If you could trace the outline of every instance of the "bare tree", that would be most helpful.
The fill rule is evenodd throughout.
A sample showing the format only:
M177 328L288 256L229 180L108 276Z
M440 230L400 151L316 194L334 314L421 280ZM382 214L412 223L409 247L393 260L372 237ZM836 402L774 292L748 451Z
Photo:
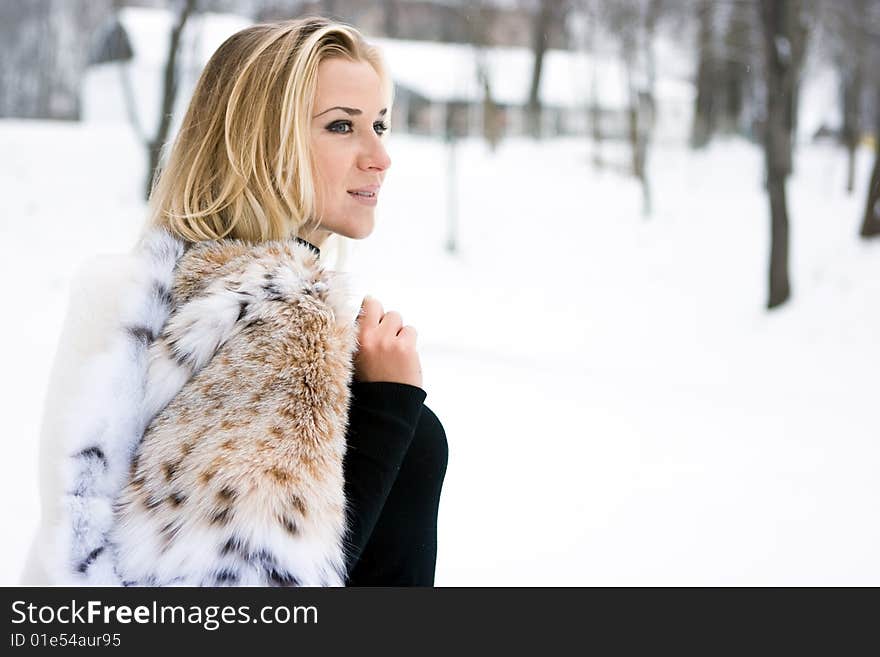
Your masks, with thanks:
M656 67L653 44L655 33L664 3L660 0L620 0L604 6L604 20L610 30L617 38L626 75L627 97L627 131L631 148L631 172L640 181L643 197L643 215L650 215L651 197L647 164L648 150L653 131L656 104L655 91Z
M160 110L160 120L155 136L147 141L148 159L148 166L145 184L145 198L149 199L155 178L159 168L163 145L167 141L173 115L173 111L178 89L180 75L178 61L178 57L181 45L183 31L190 16L196 10L197 0L180 0L175 21L171 32L163 78L163 87Z
M842 110L842 120L839 138L846 149L848 160L846 186L847 191L851 193L854 189L856 152L862 131L862 103L865 84L865 70L867 50L867 37L863 22L865 18L866 0L838 0L838 2L823 4L822 21L829 39L831 59L837 70L840 83L840 94Z
M866 68L873 73L867 78L870 82L869 88L873 102L873 113L875 158L871 176L868 187L865 209L860 228L860 237L867 238L880 236L880 78L876 73L880 65L880 7L875 3L870 3L868 9L862 16L861 25L866 36Z
M786 195L786 181L792 170L792 146L795 123L794 109L797 103L797 82L803 51L795 42L805 42L804 26L801 20L801 0L760 0L759 8L764 37L766 98L767 102L764 144L767 185L771 214L771 251L770 255L768 308L774 308L784 303L790 296L791 291L788 271L789 241L789 222Z
M863 67L863 33L860 29L855 31L853 47L854 55L851 62L844 66L842 72L843 121L841 133L841 138L847 150L848 160L846 188L847 192L852 193L854 189L855 177L856 152L861 136L861 100L864 74Z
M715 76L717 67L714 40L714 20L715 4L710 0L700 0L696 5L698 24L698 38L697 47L698 59L696 83L696 95L691 136L691 147L701 148L707 145L716 127L716 109Z
M655 94L656 86L656 62L654 50L654 39L658 21L662 12L663 0L647 0L642 6L642 44L644 72L644 87L637 92L636 131L635 149L637 153L635 159L637 163L636 174L642 184L643 196L643 216L650 216L652 209L652 201L650 181L647 168L650 143L653 135L657 103Z
M862 40L858 35L861 31L856 32L856 41L854 45L857 54L851 66L846 66L843 71L842 89L843 101L843 123L840 136L847 151L846 191L851 193L855 187L856 169L856 153L862 134L861 112L862 100L862 88L864 84L864 74L862 62L862 57L860 53Z
M592 66L589 105L589 115L590 131L593 143L592 163L595 169L600 169L604 166L602 158L602 148L603 136L601 102L599 95L599 53L597 45L599 30L599 10L594 0L588 0L587 11L588 29L586 35L586 46L591 58Z
M627 6L618 28L621 38L622 52L626 72L628 96L628 128L631 151L633 175L641 182L643 197L643 215L650 215L650 187L647 172L647 155L654 119L656 102L654 92L656 74L653 53L653 41L660 4L659 0L630 0Z
M868 192L862 224L859 234L864 238L880 236L880 79L875 77L873 82L874 100L874 166L871 172L871 179L868 185ZM876 63L880 63L880 31L875 37L873 59Z
M720 89L721 101L718 108L718 118L719 128L728 133L743 133L746 129L745 121L746 109L753 100L752 69L760 70L760 62L756 60L755 15L752 0L733 0L727 16L723 47L723 60L719 61Z
M398 0L382 0L383 14L383 30L386 37L390 38L394 38L398 36L399 27L398 20Z
M491 77L484 53L477 56L477 77L483 91L482 110L482 121L483 135L491 151L495 151L500 143L503 132L503 117L502 110L495 101L493 97L491 82Z
M600 0L578 0L571 15L572 21L570 27L573 35L577 40L577 47L585 52L590 63L589 86L585 118L587 127L592 143L592 162L595 169L599 171L604 165L602 154L603 131L601 102L599 95L600 62L601 58L599 43L599 38L604 28L603 21L603 7Z
M528 133L536 138L541 138L541 118L542 110L540 98L540 87L544 57L550 41L550 30L555 21L561 18L563 7L563 0L539 0L535 21L532 30L532 48L534 56L534 61L527 104Z
M486 55L486 49L492 46L492 30L495 19L495 8L485 1L485 0L466 4L461 9L461 18L466 27L468 41L475 47L476 76L483 93L481 111L483 136L493 152L501 141L503 130L503 112L494 99L491 70Z
M865 238L880 236L880 80L875 79L874 83L875 101L875 140L875 159L868 189L865 211L860 231L860 235Z

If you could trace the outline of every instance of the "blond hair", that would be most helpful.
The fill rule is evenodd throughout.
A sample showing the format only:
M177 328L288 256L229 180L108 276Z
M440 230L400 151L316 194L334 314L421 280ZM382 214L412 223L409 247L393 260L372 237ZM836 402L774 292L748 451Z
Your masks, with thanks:
M288 238L320 221L315 215L314 164L310 144L310 123L316 90L318 65L327 58L338 57L369 63L379 75L390 114L393 88L380 52L353 27L321 17L308 18L251 26L229 37L213 55L202 72L165 165L154 179L150 200L150 224L164 227L188 242L228 237L255 242Z

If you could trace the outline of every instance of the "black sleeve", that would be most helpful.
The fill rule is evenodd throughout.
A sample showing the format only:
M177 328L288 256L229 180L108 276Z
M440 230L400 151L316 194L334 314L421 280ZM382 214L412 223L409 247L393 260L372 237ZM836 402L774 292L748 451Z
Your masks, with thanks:
M418 425L426 394L421 388L407 384L384 382L354 382L351 388L352 393L347 434L347 449L344 461L345 491L347 503L348 532L346 538L346 563L349 571L358 560L371 535L394 483Z
M423 405L418 425L397 477L368 541L358 561L350 571L346 586L434 586L437 551L437 524L440 498L448 460L448 444L442 424L428 406Z

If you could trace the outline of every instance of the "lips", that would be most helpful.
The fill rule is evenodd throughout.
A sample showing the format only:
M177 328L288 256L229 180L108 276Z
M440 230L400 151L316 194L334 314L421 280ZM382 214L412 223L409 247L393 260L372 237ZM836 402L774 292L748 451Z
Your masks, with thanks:
M359 188L347 190L349 194L362 198L375 198L378 192L380 186L375 184L369 185Z
M378 184L369 186L353 190L348 190L349 196L357 203L368 206L375 206L377 203L377 197L379 188Z

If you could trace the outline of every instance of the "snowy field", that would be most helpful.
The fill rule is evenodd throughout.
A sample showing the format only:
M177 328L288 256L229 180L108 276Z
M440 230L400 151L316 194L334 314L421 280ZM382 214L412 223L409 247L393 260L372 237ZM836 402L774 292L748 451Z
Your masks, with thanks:
M356 245L349 262L359 292L369 292L418 328L428 400L447 428L450 456L439 521L437 585L880 585L880 430L875 407L880 361L880 244L856 239L872 153L860 152L856 194L844 194L844 153L828 146L801 146L790 191L793 302L770 314L764 310L769 223L761 181L762 153L744 141L721 142L699 155L667 144L652 153L655 215L643 218L637 185L615 173L592 170L589 145L577 140L506 141L494 156L477 140L458 147L460 254L445 253L447 147L440 142L393 134L388 143L393 162L379 208L379 226L369 241ZM129 250L145 214L140 198L145 156L125 127L0 121L0 238L5 249L1 272L8 298L0 335L6 452L0 478L7 520L0 583L15 584L37 519L37 434L47 377L67 300L69 280L80 262L97 253Z

